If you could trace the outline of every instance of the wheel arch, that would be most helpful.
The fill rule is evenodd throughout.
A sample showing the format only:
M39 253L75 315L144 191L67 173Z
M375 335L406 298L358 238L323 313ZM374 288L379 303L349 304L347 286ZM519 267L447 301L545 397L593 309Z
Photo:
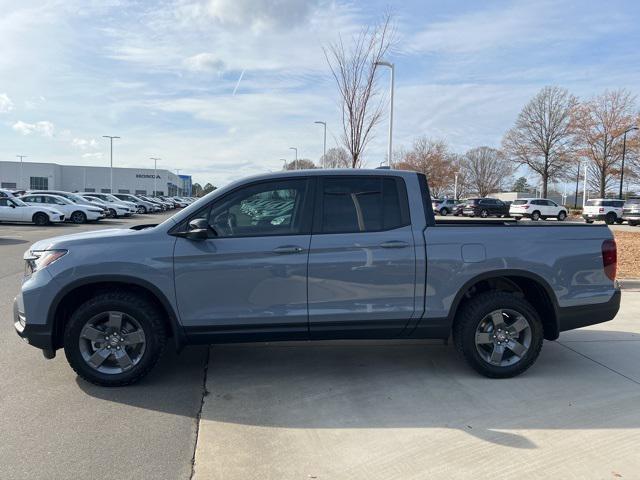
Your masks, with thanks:
M35 221L35 217L40 214L44 215L47 217L48 221L51 221L51 217L50 216L47 212L38 210L39 211L37 211L33 213L31 219L33 223Z
M559 334L558 317L558 305L556 296L548 282L540 276L532 272L521 270L499 270L481 274L467 281L455 296L450 309L449 320L451 327L455 323L457 314L467 301L479 294L490 291L502 291L515 293L530 302L539 314L543 324L545 340L556 340Z
M65 325L66 321L74 310L88 298L96 293L120 288L134 291L146 297L157 305L165 314L165 321L168 335L172 337L179 351L185 343L185 336L182 328L178 321L177 313L165 295L154 285L144 280L124 275L100 275L79 280L71 283L61 290L50 305L47 316L47 322L51 327L54 350L62 346Z

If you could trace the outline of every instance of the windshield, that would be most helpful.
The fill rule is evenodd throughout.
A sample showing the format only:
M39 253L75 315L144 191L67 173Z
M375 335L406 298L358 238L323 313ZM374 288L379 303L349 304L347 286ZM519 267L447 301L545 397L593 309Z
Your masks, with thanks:
M28 206L25 202L20 199L16 197L12 197L11 196L10 201L12 201L18 206Z
M79 195L71 193L72 194L67 194L67 198L73 202L82 204L86 203L86 199L85 199Z
M625 203L625 205L640 205L640 199L628 199Z
M110 194L105 194L104 196L108 201L113 202L121 202L121 200L114 196Z

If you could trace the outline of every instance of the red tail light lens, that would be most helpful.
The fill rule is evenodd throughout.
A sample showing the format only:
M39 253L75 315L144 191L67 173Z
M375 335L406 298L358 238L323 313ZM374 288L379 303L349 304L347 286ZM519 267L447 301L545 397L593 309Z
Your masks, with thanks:
M525 209L527 209L531 206L527 205L524 205L523 208Z
M603 208L599 208L599 213L604 213L605 209Z
M602 252L603 264L605 273L610 280L615 280L617 268L617 248L615 240L605 240L602 245Z

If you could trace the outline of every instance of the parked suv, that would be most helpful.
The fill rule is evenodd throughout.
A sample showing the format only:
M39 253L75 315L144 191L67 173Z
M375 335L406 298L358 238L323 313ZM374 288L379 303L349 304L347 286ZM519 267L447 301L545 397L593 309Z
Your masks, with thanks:
M486 218L490 216L505 217L509 215L509 210L507 204L499 199L491 198L474 198L466 200L463 210L463 215L473 217L478 216L484 218Z
M559 221L565 220L567 216L567 209L563 206L561 206L550 200L537 198L535 199L518 199L512 202L510 208L509 215L517 220L524 218L530 218L535 221L540 219L555 218Z
M592 223L596 220L603 220L608 224L618 223L619 224L623 223L623 214L624 200L612 199L591 199L586 202L582 215L586 222L587 223Z
M453 199L434 199L432 202L432 206L435 213L444 216L448 215L453 213L456 207L459 202Z
M623 207L623 220L628 222L629 226L636 226L640 224L640 198L636 198L632 199L628 199L625 203Z

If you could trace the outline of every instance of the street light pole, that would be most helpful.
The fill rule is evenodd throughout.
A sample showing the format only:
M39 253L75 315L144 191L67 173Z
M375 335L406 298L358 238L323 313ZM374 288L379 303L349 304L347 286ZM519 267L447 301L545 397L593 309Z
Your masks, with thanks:
M19 181L16 182L16 187L19 188L22 186L23 180L22 182L23 176L23 158L27 158L27 156L25 155L16 155L16 157L20 158L19 180Z
M295 147L289 147L289 149L291 149L295 151L294 168L296 171L298 168L298 149Z
M455 172L454 177L454 200L457 200L457 195L458 177L458 172Z
M578 166L576 178L576 185L574 201L574 209L577 209L577 199L579 184L579 179L580 173L581 163L579 160L578 165Z
M326 160L326 132L327 126L325 121L316 121L313 123L323 125L324 129L323 142L323 147L322 168L325 168Z
M624 131L623 138L623 148L622 157L621 174L619 190L619 198L622 199L623 193L624 166L625 162L626 146L626 137L627 133L632 132L630 131L638 130L638 126L631 126Z
M116 136L110 136L106 135L102 137L110 139L110 193L113 194L113 143L113 139L118 139L122 137Z
M155 157L150 157L150 159L154 161L154 189L153 196L155 196L157 191L157 161L162 159Z
M386 66L391 69L390 80L390 101L389 124L388 153L388 164L391 168L392 156L392 146L393 124L394 95L394 79L395 69L394 64L386 61L375 62L375 66Z

